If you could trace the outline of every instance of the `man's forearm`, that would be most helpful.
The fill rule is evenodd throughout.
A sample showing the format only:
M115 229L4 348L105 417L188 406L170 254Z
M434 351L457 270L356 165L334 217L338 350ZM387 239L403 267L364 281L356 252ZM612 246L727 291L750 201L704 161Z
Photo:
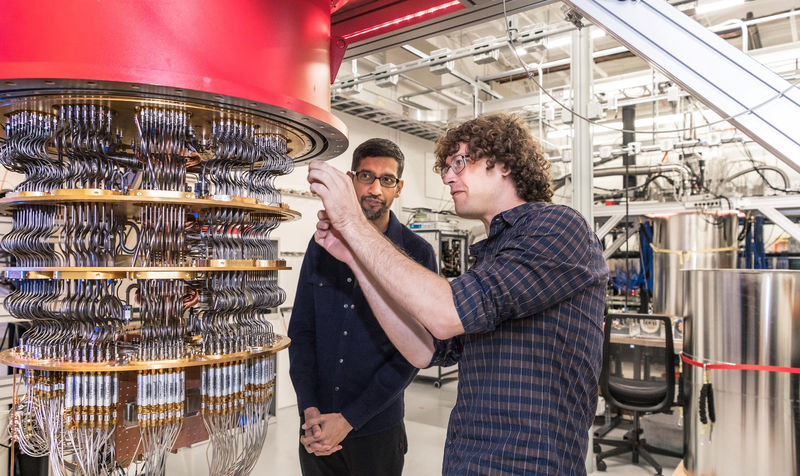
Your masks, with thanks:
M462 334L464 330L453 302L452 293L448 281L405 256L364 220L365 225L354 226L340 232L352 251L366 279L360 280L372 283L375 289L375 294L382 297L385 306L396 309L398 314L410 316L439 339L445 339Z
M372 274L363 269L359 262L349 264L374 314L390 340L402 355L414 366L420 368L426 367L431 360L434 350L432 337L422 324L408 314L402 311L402 307L395 303L389 295L380 291L372 284L375 279Z

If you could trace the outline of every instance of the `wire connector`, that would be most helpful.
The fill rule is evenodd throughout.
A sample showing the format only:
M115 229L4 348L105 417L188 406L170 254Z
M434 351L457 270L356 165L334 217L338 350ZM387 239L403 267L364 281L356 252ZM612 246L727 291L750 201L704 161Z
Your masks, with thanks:
M576 26L576 28L580 29L584 26L582 22L583 16L574 8L567 5L562 5L561 9L565 16L565 20L571 23Z

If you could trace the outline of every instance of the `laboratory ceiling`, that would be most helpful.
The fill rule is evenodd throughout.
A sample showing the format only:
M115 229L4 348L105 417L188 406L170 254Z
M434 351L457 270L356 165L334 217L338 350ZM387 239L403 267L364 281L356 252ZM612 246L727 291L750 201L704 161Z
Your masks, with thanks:
M472 117L478 113L504 110L524 114L535 128L541 120L544 133L559 129L560 109L548 96L541 96L535 78L554 97L568 105L570 90L570 61L573 24L565 20L564 3L551 1L509 1L504 5L502 1L462 1L458 11L428 21L349 45L332 90L332 108L428 139L434 139L451 123ZM788 79L796 78L800 69L800 0L678 0L670 3L738 48L747 50L754 57ZM602 30L583 20L589 29L593 45L593 92L600 109L598 120L615 120L617 104L642 103L636 113L641 117L659 113L659 100L671 85L668 80ZM381 3L351 0L332 16L332 22L355 15L367 8L382 7ZM507 40L510 36L514 39L513 47Z

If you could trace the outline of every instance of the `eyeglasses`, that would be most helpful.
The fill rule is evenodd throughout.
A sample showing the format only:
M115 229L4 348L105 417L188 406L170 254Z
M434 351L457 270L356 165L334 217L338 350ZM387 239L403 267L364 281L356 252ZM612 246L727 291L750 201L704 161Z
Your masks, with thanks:
M376 179L379 180L380 185L385 188L395 188L397 185L400 179L391 175L385 175L378 177L372 172L367 170L352 171L357 181L363 184L369 185L373 184Z
M464 169L470 156L469 154L460 154L453 156L450 165L445 165L440 171L441 177L443 181L451 168L456 175L460 174Z

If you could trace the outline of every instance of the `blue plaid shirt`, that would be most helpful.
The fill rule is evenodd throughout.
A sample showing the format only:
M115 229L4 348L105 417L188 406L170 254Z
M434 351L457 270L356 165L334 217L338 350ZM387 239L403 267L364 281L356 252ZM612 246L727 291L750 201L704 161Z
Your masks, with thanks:
M488 238L472 246L470 252L478 259L471 269L451 283L455 304L466 334L444 341L437 341L432 364L449 365L459 361L459 384L457 401L450 418L443 467L444 475L510 474L527 475L541 474L556 475L584 474L588 432L596 409L602 353L602 322L608 273L600 242L580 214L569 207L532 201L493 217Z

